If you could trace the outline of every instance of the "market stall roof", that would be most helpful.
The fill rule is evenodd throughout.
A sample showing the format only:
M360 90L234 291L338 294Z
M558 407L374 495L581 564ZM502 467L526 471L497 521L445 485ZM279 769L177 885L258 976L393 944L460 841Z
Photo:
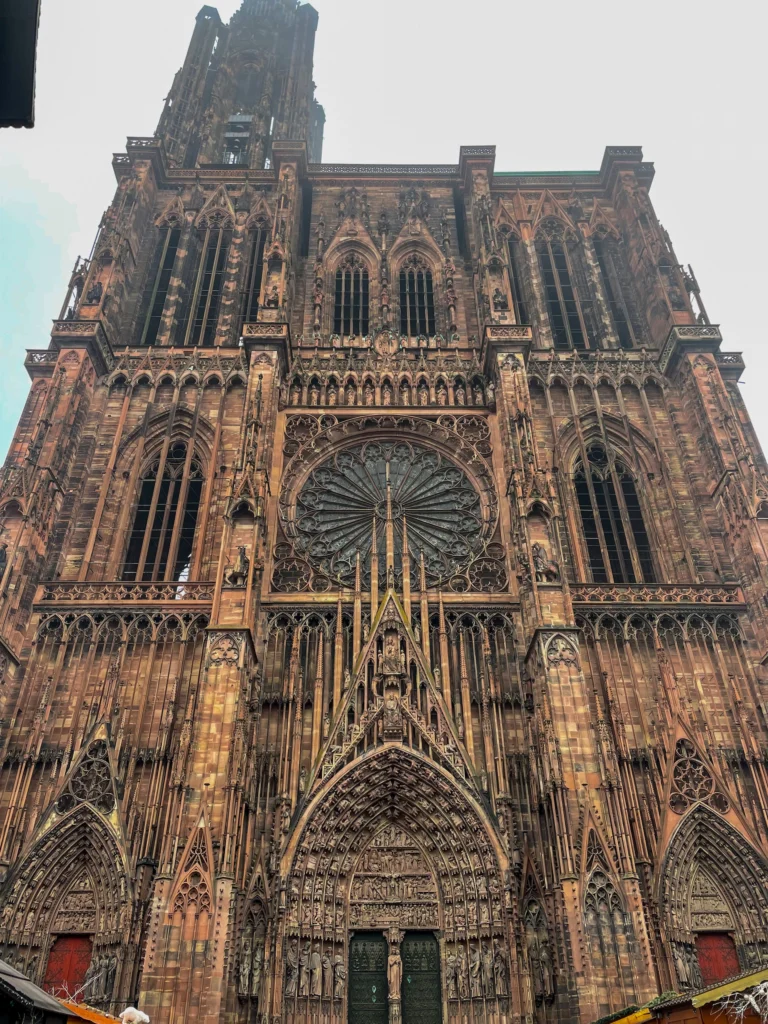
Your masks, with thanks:
M77 1017L92 1024L121 1024L120 1019L83 1004L74 1003L69 1001L61 1000L62 1004L71 1013L73 1017Z
M71 1011L55 998L33 983L24 975L9 964L0 959L0 993L25 1005L30 1009L34 1008L42 1011L49 1016L55 1016L64 1021L72 1017L78 1018L79 1014Z

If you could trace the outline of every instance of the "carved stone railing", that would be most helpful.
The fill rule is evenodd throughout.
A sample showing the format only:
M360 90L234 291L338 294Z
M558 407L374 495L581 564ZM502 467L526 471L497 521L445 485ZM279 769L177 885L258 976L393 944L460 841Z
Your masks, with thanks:
M745 369L745 363L742 352L717 352L716 359L721 375L725 379L738 381Z
M701 584L573 584L570 588L573 604L680 605L724 605L731 606L744 604L744 597L740 587L734 584L713 585Z
M98 320L56 320L53 325L52 336L52 348L57 351L63 348L85 348L98 374L107 373L111 368L113 361L113 355L111 347L102 323Z
M135 582L66 582L56 581L42 584L36 599L36 604L55 605L109 605L129 604L142 605L187 604L198 605L212 602L215 588L215 583L185 582Z
M31 379L46 378L51 376L58 360L58 352L54 350L27 350L27 354L25 358L24 364Z
M717 353L722 343L722 335L718 325L704 324L694 325L677 325L672 328L659 356L659 368L663 373L668 374L674 370L682 356L686 353Z

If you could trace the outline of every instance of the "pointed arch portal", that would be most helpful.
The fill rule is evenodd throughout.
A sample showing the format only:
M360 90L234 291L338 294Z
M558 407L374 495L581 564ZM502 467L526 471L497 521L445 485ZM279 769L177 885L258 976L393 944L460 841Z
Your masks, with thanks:
M311 963L341 964L354 975L359 943L348 946L347 937L365 934L388 937L391 955L402 956L397 993L405 992L402 970L406 955L415 958L418 933L422 951L409 999L416 1008L444 989L443 975L451 977L445 998L471 1020L484 1020L509 998L508 923L504 889L506 860L489 819L472 794L438 765L394 742L352 763L319 790L293 830L294 839L283 857L283 870L288 879L284 996L287 1021L301 1021L313 996L332 997L333 1020L345 1019L346 984L339 984L338 974L314 978ZM431 938L442 932L444 964L437 964ZM350 976L350 992L359 994L360 978ZM394 998L391 964L389 999Z

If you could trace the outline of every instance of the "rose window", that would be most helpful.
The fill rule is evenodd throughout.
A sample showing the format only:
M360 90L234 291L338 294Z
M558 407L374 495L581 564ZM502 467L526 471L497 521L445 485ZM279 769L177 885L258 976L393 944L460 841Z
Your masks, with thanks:
M482 551L484 525L480 495L462 469L436 451L409 443L371 441L339 451L311 474L297 496L295 522L298 551L323 573L349 587L355 583L356 558L359 552L364 585L369 584L373 532L375 527L381 588L385 587L387 532L387 516L391 516L396 576L401 579L404 524L407 530L413 585L418 588L421 558L423 554L428 585L432 586L451 577L475 559Z

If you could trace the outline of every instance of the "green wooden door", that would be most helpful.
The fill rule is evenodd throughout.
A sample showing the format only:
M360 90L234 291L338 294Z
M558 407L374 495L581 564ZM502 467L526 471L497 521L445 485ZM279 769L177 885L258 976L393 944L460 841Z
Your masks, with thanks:
M349 998L349 1024L388 1024L387 971L388 945L383 935L370 933L353 936L350 946Z
M435 937L427 933L407 933L402 943L401 954L403 963L402 1008L403 1024L441 1024L442 1012L439 947Z

